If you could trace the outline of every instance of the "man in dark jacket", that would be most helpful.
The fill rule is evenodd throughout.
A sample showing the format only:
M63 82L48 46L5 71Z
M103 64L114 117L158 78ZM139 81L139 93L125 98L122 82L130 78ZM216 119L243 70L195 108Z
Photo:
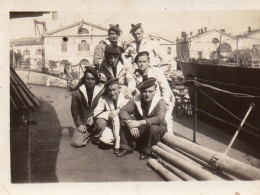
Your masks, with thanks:
M78 89L72 92L71 112L73 117L76 128L73 135L71 145L74 147L81 147L86 146L90 134L93 130L93 123L94 125L93 116L93 112L98 103L98 102L104 91L104 85L101 83L98 84L98 74L96 69L92 67L86 67L86 71L84 72L83 83Z
M155 84L156 80L155 78L148 78L146 81L142 82L138 88L140 90L141 94L130 100L119 112L119 116L122 121L122 128L120 136L121 137L120 146L120 151L117 155L117 157L122 157L132 153L135 148L135 142L139 145L139 149L141 154L139 159L143 160L149 157L151 153L151 147L156 144L167 131L167 126L165 120L166 107L166 103L164 99L160 96L155 94L156 88Z

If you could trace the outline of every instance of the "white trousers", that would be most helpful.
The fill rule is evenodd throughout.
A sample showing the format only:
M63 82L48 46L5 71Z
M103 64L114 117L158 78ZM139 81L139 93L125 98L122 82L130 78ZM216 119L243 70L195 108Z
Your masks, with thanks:
M111 128L107 127L105 129L102 134L100 138L100 142L101 141L106 144L113 145L114 140L115 142L115 148L118 149L120 148L120 137L119 133L120 129L120 123L118 115L112 120L112 131Z

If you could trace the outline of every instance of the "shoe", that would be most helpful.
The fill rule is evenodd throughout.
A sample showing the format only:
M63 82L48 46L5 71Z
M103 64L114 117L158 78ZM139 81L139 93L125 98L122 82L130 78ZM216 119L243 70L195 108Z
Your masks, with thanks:
M119 149L115 148L114 147L114 152L113 153L117 155L120 151Z
M119 157L123 157L129 154L132 154L134 152L130 150L121 149L123 150L120 150L118 154L115 156Z
M140 154L139 160L140 159L141 160L145 160L149 158L149 155L144 154Z
M99 145L98 143L98 148L104 150L108 150L112 148L112 145L106 144L100 141Z

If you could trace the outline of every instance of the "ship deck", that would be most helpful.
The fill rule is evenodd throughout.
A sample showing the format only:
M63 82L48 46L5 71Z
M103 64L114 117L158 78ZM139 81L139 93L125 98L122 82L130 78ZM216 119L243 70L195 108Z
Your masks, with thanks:
M16 183L33 182L108 182L131 181L162 181L163 179L147 166L147 160L143 161L138 159L139 155L137 151L123 158L116 158L112 149L104 150L98 148L97 146L90 143L85 148L74 148L70 146L70 143L74 128L74 124L70 113L71 93L63 88L56 88L33 85L29 85L30 89L42 102L42 106L30 114L30 120L37 121L37 125L30 125L28 129L12 130L11 135L12 182ZM230 135L216 128L199 121L198 124L197 143L212 149L218 152L224 152L228 144L231 139ZM228 155L236 159L246 163L260 168L260 155L258 149L246 142L238 139L235 142ZM182 116L174 119L174 132L189 139L192 139L192 133L193 119Z

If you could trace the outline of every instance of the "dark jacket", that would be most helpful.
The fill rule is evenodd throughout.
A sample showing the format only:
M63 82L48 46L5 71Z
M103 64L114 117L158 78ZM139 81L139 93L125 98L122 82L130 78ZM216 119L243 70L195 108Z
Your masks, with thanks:
M148 113L148 117L144 117L143 115L143 111L141 105L140 97L139 95L134 98L133 98L120 110L119 115L122 120L125 120L132 119L132 116L130 115L134 115L137 120L141 120L146 119L147 123L147 125L164 125L166 126L165 116L166 112L166 104L165 100L161 97L156 95L153 99Z
M98 102L100 98L104 92L104 85L100 83L101 84L96 85L94 89L92 101L90 105L88 105L88 97L85 85L81 85L78 90L73 91L72 94L71 108L71 112L74 122L77 127L85 123L89 117L93 116L93 112L98 103Z

